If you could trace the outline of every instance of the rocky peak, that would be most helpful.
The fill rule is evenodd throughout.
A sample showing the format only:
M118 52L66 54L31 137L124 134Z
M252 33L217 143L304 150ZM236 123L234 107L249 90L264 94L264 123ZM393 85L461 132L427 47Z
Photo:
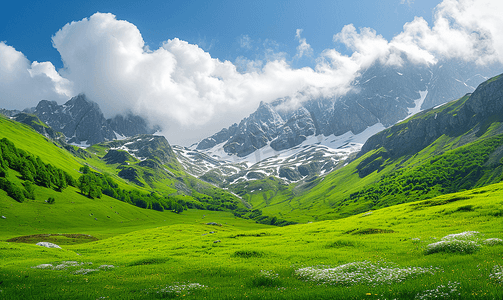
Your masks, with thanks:
M235 154L240 157L244 157L265 146L277 136L281 126L284 122L280 115L267 103L261 102L261 103L258 109L248 117L241 121L233 135L228 140L224 147L224 152L231 154Z
M408 61L406 57L402 57L403 64L394 66L387 65L377 62L361 72L352 84L352 89L343 96L329 98L312 98L300 104L301 108L294 110L282 109L288 106L289 98L281 98L269 103L261 102L257 110L238 124L228 128L200 142L197 147L198 150L204 150L225 142L225 153L245 156L270 143L271 147L276 150L288 149L301 143L310 135L339 136L349 132L356 135L379 123L387 128L406 118L413 112L432 107L463 96L466 92L472 92L475 86L495 73L500 64L487 67L476 66L468 63L453 60L440 62L429 66Z
M241 157L245 156L264 146L275 138L284 122L282 118L269 103L261 102L257 110L249 116L241 121L239 125L235 124L228 128L223 130L212 136L203 140L198 144L197 149L202 150L211 148L221 143L226 142L223 149L230 154L235 154Z
M146 120L139 116L134 115L130 113L125 116L121 115L117 115L112 118L107 120L107 122L115 133L122 136L127 137L134 136L140 134L152 134L156 132L159 128L155 126L151 127Z
M123 137L133 136L139 134L150 134L155 132L156 128L151 128L143 118L129 114L125 116L118 115L111 119L106 120L98 104L87 98L85 94L79 94L62 105L58 105L56 101L41 100L35 108L24 110L38 116L43 122L47 124L55 130L61 132L66 136L67 142L72 143L92 145L100 142L113 140L119 137Z
M274 126L282 125L284 122L281 116L275 111L271 105L262 101L261 101L259 106L257 110L255 112L250 115L249 120L252 120L258 122L262 122L268 125L276 125Z
M274 140L270 144L273 149L277 151L288 149L298 145L305 141L307 137L316 134L316 127L310 112L304 107L300 107L299 109L294 112L292 116L282 127L279 131L278 137Z
M84 143L91 145L102 141L115 139L115 135L109 126L100 109L98 104L91 101L82 93L60 106L56 102L44 100L40 101L34 112L41 120L53 128L54 130L62 132L67 138L69 143Z

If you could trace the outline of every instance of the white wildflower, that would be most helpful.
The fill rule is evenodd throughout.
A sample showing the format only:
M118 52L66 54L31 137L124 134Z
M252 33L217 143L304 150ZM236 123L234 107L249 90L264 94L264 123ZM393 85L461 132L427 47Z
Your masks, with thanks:
M482 242L486 245L490 246L499 245L503 245L503 240L498 238L490 238L485 240Z
M463 253L470 254L480 250L481 246L477 243L473 241L452 239L444 240L434 243L428 245L426 250L426 254L431 254L440 252L457 253Z
M61 249L61 247L55 244L48 242L40 242L36 244L36 245L49 248L57 248Z
M434 289L430 290L426 290L420 293L418 293L414 299L422 300L433 299L447 299L451 297L452 296L459 296L460 284L459 282L452 282L448 281L447 285L440 285L438 286ZM458 293L455 295L453 294Z
M78 275L85 275L89 273L99 271L99 269L80 269L78 270L73 272L73 274Z
M164 293L176 293L189 292L193 290L203 289L208 287L198 283L189 283L183 284L177 283L170 286L167 286L159 291L159 292Z
M466 231L464 232L455 234L451 234L443 237L442 240L449 240L456 239L458 240L471 239L475 238L479 233L478 231Z
M314 281L338 285L371 284L377 285L380 284L388 284L396 282L400 282L412 276L426 274L434 274L433 268L412 267L404 268L395 267L388 264L380 263L375 264L367 261L355 262L345 264L331 268L309 267L296 270L295 274L301 278L308 281Z
M52 270L53 266L52 264L39 264L41 265L33 266L32 268L44 269L51 268Z
M495 265L492 270L491 274L489 276L490 278L495 280L500 283L503 283L503 266L499 265Z

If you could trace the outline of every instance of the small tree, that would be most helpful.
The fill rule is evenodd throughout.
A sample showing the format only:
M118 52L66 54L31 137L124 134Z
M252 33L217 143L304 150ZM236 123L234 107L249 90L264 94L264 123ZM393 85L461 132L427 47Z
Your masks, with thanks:
M23 184L23 185L25 189L25 193L24 193L26 198L30 199L35 200L34 187L34 186L31 181L25 181Z
M82 175L79 179L79 188L81 191L81 193L91 198L101 198L102 194L102 191L100 186L98 185L96 176L91 172L92 173Z
M85 165L78 170L83 174L89 174L91 171L89 166Z
M49 197L48 200L45 201L49 204L54 204L55 202L55 198L53 197Z
M174 209L173 207L174 212L176 212L178 214L182 212L183 212L183 207L182 205L178 203L174 203Z
M57 191L61 191L60 192L68 186L64 172L60 169L57 169L56 172L55 181L56 179L56 185Z

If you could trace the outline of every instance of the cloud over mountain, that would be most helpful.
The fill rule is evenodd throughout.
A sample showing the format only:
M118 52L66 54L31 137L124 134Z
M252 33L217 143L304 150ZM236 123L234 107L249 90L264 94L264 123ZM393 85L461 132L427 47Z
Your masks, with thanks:
M198 46L176 38L164 42L158 49L150 50L137 27L108 13L97 13L88 18L67 24L53 36L53 44L60 54L65 67L57 72L50 62L30 62L24 55L5 43L0 43L0 106L6 107L15 102L18 108L32 106L41 99L66 100L73 95L83 92L91 99L98 102L107 116L128 111L141 115L162 126L164 134L174 143L189 143L211 134L241 119L255 109L260 101L271 101L279 97L292 96L297 102L308 96L335 96L345 93L358 73L376 61L391 65L401 64L404 56L416 63L434 64L442 58L456 58L484 63L503 62L503 20L499 17L503 11L503 5L495 1L445 0L435 9L434 24L430 27L424 19L419 17L404 25L402 32L389 41L370 28L357 29L350 23L334 36L334 42L343 44L353 52L351 56L344 55L334 49L325 49L316 59L316 67L293 69L283 55L264 61L240 60L245 67L239 71L234 63L213 58ZM311 55L313 50L298 29L295 36L299 42L298 57ZM240 42L244 48L250 45L249 37L243 36Z
M2 108L13 109L22 109L31 106L38 101L42 99L61 100L67 100L72 94L72 83L59 75L51 62L31 62L20 52L11 46L7 45L3 42L0 42L0 104Z

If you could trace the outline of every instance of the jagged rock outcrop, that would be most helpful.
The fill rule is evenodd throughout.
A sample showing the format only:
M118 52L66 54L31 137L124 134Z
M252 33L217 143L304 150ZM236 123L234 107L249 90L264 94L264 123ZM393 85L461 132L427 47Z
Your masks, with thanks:
M166 165L172 169L176 170L181 169L181 167L172 148L164 136L146 135L140 135L122 140L117 140L104 143L104 146L112 149L108 151L121 150L125 150L137 159L144 161L150 160L160 165Z
M21 113L21 111L15 110L11 110L0 108L0 114L5 116L8 117L12 117L20 113Z
M128 164L126 163L130 161L133 162L137 160L126 151L120 150L115 150L111 149L107 153L102 159L104 161L108 164Z
M297 181L301 179L302 177L298 170L297 170L293 168L285 167L281 167L280 166L278 175L280 178L284 178L291 181Z
M63 133L67 138L69 143L81 143L85 142L90 145L107 140L112 140L116 137L112 130L108 125L106 120L97 104L87 99L85 95L81 94L71 99L61 106L54 101L42 100L33 111L42 121L50 126L54 129Z
M118 115L111 119L106 120L98 104L88 99L83 93L74 97L62 105L58 105L56 101L41 100L35 108L27 109L24 111L37 115L42 121L50 126L56 131L62 132L67 138L67 142L72 143L92 145L97 143L135 135L140 134L149 134L155 132L155 129L150 128L145 120L140 117L129 114L125 116Z
M262 102L257 110L248 117L242 120L239 125L235 124L204 140L198 145L197 149L206 149L214 146L222 142L227 141L223 149L228 153L235 154L240 157L245 156L263 147L276 137L281 126L284 122L280 115L274 110L270 104Z
M52 140L59 139L63 139L64 142L64 136L59 132L57 132L47 125L42 122L36 115L21 112L12 117L16 121L25 124L31 127L39 133Z
M234 124L228 128L224 128L220 131L212 136L208 138L203 139L202 141L198 143L197 149L208 149L213 147L230 139L236 133L238 129L238 124Z
M306 108L302 107L297 110L289 120L281 127L278 135L276 139L272 141L270 145L274 150L278 151L291 148L301 143L306 140L307 136L314 135L316 131L316 127L309 111Z

